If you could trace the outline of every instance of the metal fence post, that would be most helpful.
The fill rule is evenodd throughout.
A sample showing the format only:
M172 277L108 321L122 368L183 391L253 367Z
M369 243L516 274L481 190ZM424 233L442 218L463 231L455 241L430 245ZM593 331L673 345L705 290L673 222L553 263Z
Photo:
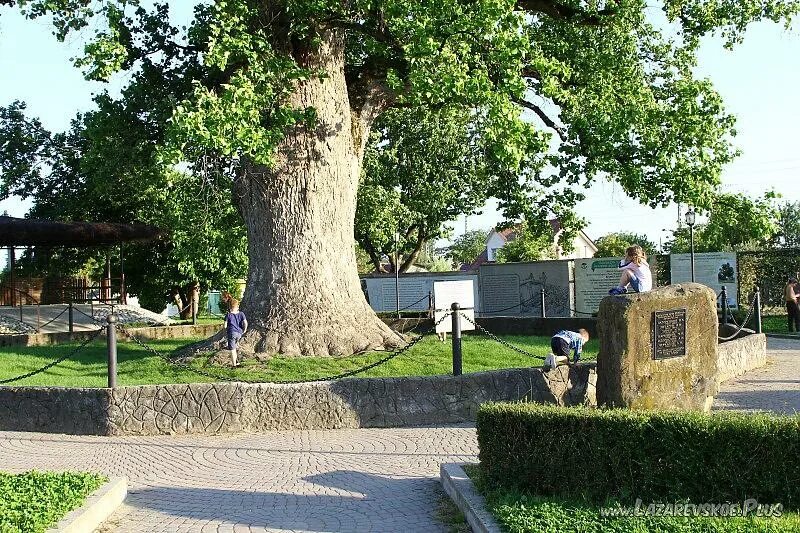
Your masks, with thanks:
M546 311L545 294L545 290L543 286L540 290L541 304L541 314L542 318L546 318Z
M117 321L116 313L110 312L107 317L107 340L108 362L108 388L116 388L117 366L117 349L115 325Z
M761 334L762 332L761 297L760 287L757 283L755 287L754 304L756 308L754 312L755 324L755 332Z
M451 313L452 323L452 345L453 367L453 375L458 376L462 374L462 355L461 334L460 311L460 305L456 302L451 304L452 315Z
M722 324L727 326L728 322L728 315L729 311L727 289L723 284L721 293L722 303L721 305L722 309Z
M69 302L68 315L68 329L70 333L74 333L74 310L72 301Z

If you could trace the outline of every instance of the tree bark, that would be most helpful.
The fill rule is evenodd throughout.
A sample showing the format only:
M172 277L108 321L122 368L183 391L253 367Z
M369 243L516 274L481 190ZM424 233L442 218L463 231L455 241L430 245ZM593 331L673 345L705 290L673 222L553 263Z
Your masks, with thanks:
M400 345L404 341L377 317L367 302L361 289L353 243L356 196L366 136L371 119L352 114L344 74L344 44L341 35L327 33L318 48L304 56L304 64L324 70L325 77L314 76L298 83L289 104L297 108L315 107L317 118L313 127L299 126L289 130L277 150L275 166L246 165L234 184L236 200L248 230L249 272L241 306L249 320L249 330L239 344L242 353L276 354L301 356L349 355L359 351Z

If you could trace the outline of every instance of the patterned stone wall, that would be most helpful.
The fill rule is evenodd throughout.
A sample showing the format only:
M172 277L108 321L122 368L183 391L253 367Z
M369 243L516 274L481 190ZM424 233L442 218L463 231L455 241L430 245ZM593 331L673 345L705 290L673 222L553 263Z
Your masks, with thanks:
M97 388L24 387L0 387L0 430L103 435L108 433L108 412L110 401L110 390Z
M354 378L337 381L295 385L228 383L120 387L113 391L109 413L109 432L116 435L134 435L205 433L299 429L324 429L370 427L389 427L466 422L474 420L479 405L487 401L510 401L523 400L570 405L596 405L595 383L596 377L593 365L578 365L546 371L536 368L493 371L470 374L458 377L440 376L392 378Z
M469 374L457 377L439 376L391 378L353 378L332 382L293 385L230 383L208 383L119 387L115 389L17 388L0 388L0 429L85 434L133 435L213 433L291 429L317 429L412 426L473 421L479 405L487 401L531 401L570 405L596 405L596 375L593 363L571 367L563 366L548 371L538 368L510 369Z

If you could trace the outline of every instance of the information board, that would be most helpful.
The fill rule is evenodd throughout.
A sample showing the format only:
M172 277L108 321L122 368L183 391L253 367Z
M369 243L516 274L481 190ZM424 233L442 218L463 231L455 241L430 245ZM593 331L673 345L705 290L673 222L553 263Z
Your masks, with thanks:
M737 307L738 297L737 260L735 252L712 252L710 253L694 253L695 273L695 281L711 288L718 294L721 292L722 286L726 287L729 308ZM673 284L691 281L691 254L670 254L671 283ZM717 305L721 307L721 301L718 297Z
M483 315L506 316L542 316L541 294L544 288L546 315L550 317L570 317L570 310L574 305L571 287L573 281L571 260L549 260L525 263L487 263L480 266L479 279L481 299L479 311Z
M575 259L575 296L577 316L586 316L597 312L601 301L604 297L608 296L609 290L618 285L621 273L619 265L622 258L588 258L588 259Z
M653 312L653 329L652 333L653 355L653 359L663 359L684 356L686 355L686 308L658 311Z
M412 274L401 274L399 279L400 297L400 306L401 310L410 312L414 311L423 312L429 309L428 295L432 293L434 281L471 280L475 282L475 291L477 291L477 275L473 274L449 273L414 273ZM367 300L375 312L393 312L396 308L395 278L391 276L375 276L362 278L362 285L365 289ZM479 305L478 294L474 292L474 299Z
M468 318L461 317L461 331L474 330L475 312L474 288L472 280L462 280L458 281L436 281L433 286L434 300L434 319L436 323L436 333L452 332L452 320L450 316L452 312L451 307L453 303L458 303L462 314Z

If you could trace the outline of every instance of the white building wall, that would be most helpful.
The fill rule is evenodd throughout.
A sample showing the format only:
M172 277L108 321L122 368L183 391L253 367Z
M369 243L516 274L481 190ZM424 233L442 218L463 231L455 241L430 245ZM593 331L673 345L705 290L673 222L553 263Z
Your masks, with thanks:
M503 247L506 242L495 230L488 237L486 246L487 250L487 257L488 261L496 261L496 251Z

